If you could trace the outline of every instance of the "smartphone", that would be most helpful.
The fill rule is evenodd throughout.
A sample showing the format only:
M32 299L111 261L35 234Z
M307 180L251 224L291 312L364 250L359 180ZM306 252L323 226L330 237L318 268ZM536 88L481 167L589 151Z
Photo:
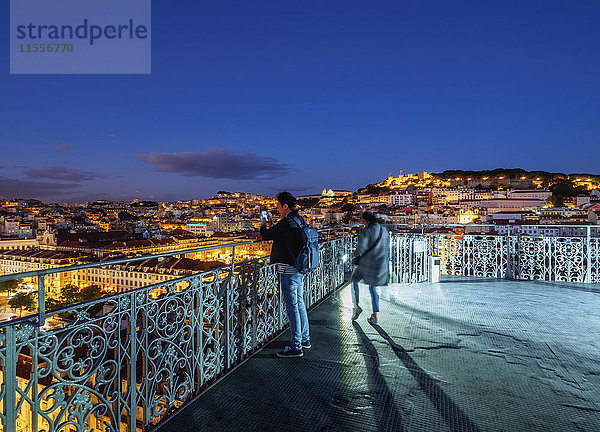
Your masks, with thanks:
M264 210L262 211L261 212L261 219L265 221L265 223L268 219L268 215L266 211Z

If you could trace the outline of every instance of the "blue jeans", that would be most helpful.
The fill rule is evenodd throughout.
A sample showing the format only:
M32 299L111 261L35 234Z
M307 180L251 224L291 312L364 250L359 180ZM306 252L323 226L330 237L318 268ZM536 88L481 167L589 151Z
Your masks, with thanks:
M295 274L289 274L281 273L281 288L287 311L290 326L291 336L290 346L297 350L302 350L301 342L310 342L309 329L309 323L305 304L303 298L303 275L299 273Z
M377 286L373 286L369 285L369 289L371 297L372 307L372 312L379 312L379 297L377 291ZM352 280L353 286L352 295L354 304L359 302L359 288L358 284L361 279L353 276Z

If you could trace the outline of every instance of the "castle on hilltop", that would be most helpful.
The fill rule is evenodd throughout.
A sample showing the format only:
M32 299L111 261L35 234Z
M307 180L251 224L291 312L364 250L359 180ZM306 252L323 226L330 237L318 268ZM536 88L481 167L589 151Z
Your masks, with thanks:
M395 188L406 187L410 185L414 185L417 183L424 183L429 181L433 181L433 177L430 173L426 172L419 172L416 174L408 174L404 175L402 170L397 177L394 177L392 173L385 179L379 185L391 188Z

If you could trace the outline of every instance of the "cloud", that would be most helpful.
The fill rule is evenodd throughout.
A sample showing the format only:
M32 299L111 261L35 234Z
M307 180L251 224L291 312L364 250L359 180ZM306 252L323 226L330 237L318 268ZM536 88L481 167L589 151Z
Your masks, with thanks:
M67 142L68 141L54 140L50 140L49 143L54 145L54 150L57 151L67 151L71 150L71 143Z
M0 195L4 198L30 198L41 199L50 196L60 196L64 194L66 190L75 188L79 186L78 184L68 183L43 182L23 180L19 180L0 177Z
M102 136L111 138L115 138L116 136L117 135L113 133L110 133L106 134L102 134Z
M21 169L27 169L31 168L30 166L26 165L13 165L12 168Z
M102 174L93 172L83 171L71 168L51 166L47 166L40 169L29 168L23 173L30 178L44 178L56 180L80 182L81 181L89 181L98 178L105 178L106 176Z
M156 153L140 154L134 156L145 162L158 165L152 169L159 172L169 172L178 173L184 176L198 176L221 179L252 180L264 180L287 174L291 171L290 167L271 157L257 155L249 153L235 153L229 149L212 147L203 152Z

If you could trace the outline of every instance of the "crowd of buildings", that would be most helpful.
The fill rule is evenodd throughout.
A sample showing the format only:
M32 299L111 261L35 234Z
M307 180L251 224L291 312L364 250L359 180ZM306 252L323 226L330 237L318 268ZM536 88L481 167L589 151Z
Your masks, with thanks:
M585 192L576 196L560 197L563 205L555 207L556 198L550 189L541 186L541 179L531 178L507 178L503 176L476 179L464 178L439 179L426 172L414 174L390 176L381 182L354 193L336 190L323 190L322 194L306 196L302 198L319 200L317 205L305 211L313 220L316 225L323 227L336 222L356 222L362 209L373 209L386 218L391 224L408 226L425 225L431 230L452 231L459 233L483 231L496 234L513 233L555 235L584 235L588 231L580 226L593 226L592 233L598 233L598 216L600 212L600 186L593 180L578 181L577 186L585 188Z
M45 204L36 200L18 200L0 201L0 274L18 273L55 267L106 261L116 258L166 253L217 246L257 239L259 212L268 208L277 219L274 198L247 193L220 192L212 198L172 202L133 201L128 203L101 201L76 205ZM586 192L572 197L562 197L563 207L553 206L553 193L531 179L468 179L438 179L427 173L390 176L381 182L358 191L324 189L320 194L298 196L304 217L316 228L329 228L359 222L360 212L372 208L394 225L407 227L424 226L429 230L464 233L485 232L552 236L598 234L598 216L600 212L600 190L594 181L587 182ZM82 287L94 284L109 292L120 292L165 281L231 263L231 248L222 247L163 259L153 258L127 265L92 268L48 276L45 282L50 296L59 295L60 288L67 283ZM235 261L269 255L270 244L265 243L251 243L236 249Z

